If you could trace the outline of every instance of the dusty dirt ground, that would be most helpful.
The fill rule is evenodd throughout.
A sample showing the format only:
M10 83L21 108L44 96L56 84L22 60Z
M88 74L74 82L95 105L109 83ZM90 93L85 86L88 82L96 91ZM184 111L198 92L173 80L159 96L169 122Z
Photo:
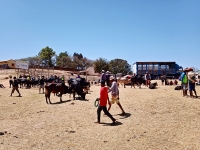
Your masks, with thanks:
M120 87L120 101L126 113L125 117L120 115L121 111L117 105L113 103L110 113L118 120L115 126L110 126L111 120L106 116L101 113L101 120L102 124L94 124L97 117L96 110L98 109L94 105L94 101L99 95L100 86L92 86L90 93L86 95L86 100L74 100L67 95L63 95L63 103L59 103L59 97L51 96L53 104L46 104L44 94L39 94L38 88L26 89L19 89L23 97L18 97L16 91L11 98L10 95L11 89L8 85L8 79L4 79L14 72L7 70L0 70L0 83L7 87L5 88L0 88L0 133L4 135L0 135L0 149L5 150L14 150L39 149L44 150L48 149L52 150L56 149L67 150L69 149L74 150L99 150L103 149L116 150L200 150L200 97L196 98L189 98L182 97L182 92L174 90L174 86L161 86L161 82L158 80L158 88L153 90L149 89L143 85L141 90L137 86L135 89L128 86L126 88ZM200 86L196 86L197 94L200 94Z

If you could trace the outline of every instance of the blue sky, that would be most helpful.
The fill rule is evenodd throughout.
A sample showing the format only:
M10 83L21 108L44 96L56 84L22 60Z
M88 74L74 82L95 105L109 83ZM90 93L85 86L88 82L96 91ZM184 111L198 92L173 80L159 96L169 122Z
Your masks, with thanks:
M127 60L130 65L137 61L174 61L178 64L184 67L195 67L200 69L200 65L199 61L200 57L200 0L56 0L0 0L0 52L1 50L0 60L17 59L36 56L42 48L49 46L55 51L57 55L61 52L67 51L71 56L75 52L80 53L85 57L94 60L100 58L104 58L109 61L116 58Z

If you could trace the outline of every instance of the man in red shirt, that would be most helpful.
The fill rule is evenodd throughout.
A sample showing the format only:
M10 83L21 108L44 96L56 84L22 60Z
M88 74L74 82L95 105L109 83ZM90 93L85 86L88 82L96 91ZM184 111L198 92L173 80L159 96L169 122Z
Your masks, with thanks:
M108 111L106 106L107 104L107 102L109 102L108 94L107 90L108 91L107 87L105 87L105 81L101 81L100 97L99 100L100 101L99 104L97 111L97 117L98 121L94 123L99 123L100 125L100 121L101 111L103 110L105 114L106 115L113 121L112 123L113 125L116 121L115 117L114 119L113 117Z

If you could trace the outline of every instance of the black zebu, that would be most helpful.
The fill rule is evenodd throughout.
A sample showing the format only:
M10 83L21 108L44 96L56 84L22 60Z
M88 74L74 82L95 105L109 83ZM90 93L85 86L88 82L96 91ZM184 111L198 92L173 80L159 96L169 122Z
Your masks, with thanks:
M156 89L156 86L158 86L157 82L153 83L150 83L149 88L152 89Z
M141 84L145 84L144 85L146 84L146 80L140 76L138 75L134 76L132 76L131 79L131 88L133 86L135 89L135 84L139 86L139 88L141 88Z
M76 93L81 96L82 99L85 100L85 96L88 91L87 91L90 86L90 83L85 80L87 79L83 78L72 78L68 80L69 88L71 91L72 91L74 100L75 100L75 93Z

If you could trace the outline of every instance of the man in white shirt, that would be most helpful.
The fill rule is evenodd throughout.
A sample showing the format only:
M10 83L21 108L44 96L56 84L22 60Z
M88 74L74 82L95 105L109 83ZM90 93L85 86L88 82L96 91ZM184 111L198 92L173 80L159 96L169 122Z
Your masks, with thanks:
M197 81L196 77L195 72L194 73L192 68L189 68L188 71L189 71L188 74L189 90L190 94L191 97L195 97L193 95L193 90L196 98L198 97L195 89L195 84Z
M111 106L111 104L114 104L116 102L118 106L119 106L122 111L122 115L125 115L125 112L122 107L119 101L119 91L118 86L116 80L117 79L113 77L112 79L111 77L112 83L112 84L110 88L108 89L108 93L111 92L111 99L109 105L108 112L110 110Z

